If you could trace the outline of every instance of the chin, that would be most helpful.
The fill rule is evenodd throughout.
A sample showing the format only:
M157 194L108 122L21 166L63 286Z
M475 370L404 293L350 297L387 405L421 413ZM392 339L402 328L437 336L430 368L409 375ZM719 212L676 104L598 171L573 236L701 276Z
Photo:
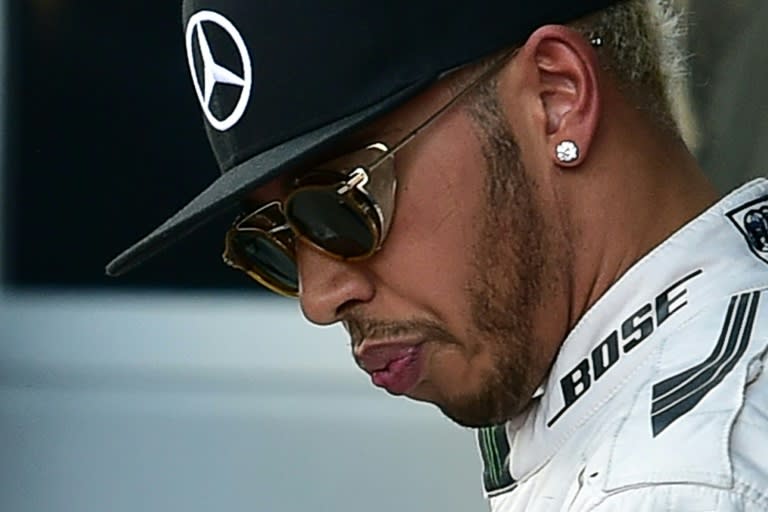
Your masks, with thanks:
M458 414L442 407L438 406L445 416L456 424L462 427L474 429L489 427L505 423L506 419L493 417Z
M486 393L460 399L456 398L444 401L433 401L443 414L458 425L469 428L479 428L499 425L505 423L525 410L528 404L523 404L516 400L510 400L510 395L503 393Z

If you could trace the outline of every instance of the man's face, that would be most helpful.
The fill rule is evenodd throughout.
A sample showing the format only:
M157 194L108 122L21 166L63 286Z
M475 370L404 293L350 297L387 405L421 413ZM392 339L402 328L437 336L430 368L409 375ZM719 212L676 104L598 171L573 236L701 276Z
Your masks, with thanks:
M482 105L465 103L448 111L395 157L398 186L396 206L390 232L381 250L367 260L355 262L338 261L302 243L298 249L302 309L309 320L322 325L342 321L350 334L355 361L371 375L373 383L395 394L433 403L459 424L473 427L501 423L525 407L542 378L551 356L537 341L536 323L540 321L545 279L552 285L554 273L548 264L549 237L536 196L506 122ZM370 128L366 144L378 140L392 144L452 97L452 91L442 84Z

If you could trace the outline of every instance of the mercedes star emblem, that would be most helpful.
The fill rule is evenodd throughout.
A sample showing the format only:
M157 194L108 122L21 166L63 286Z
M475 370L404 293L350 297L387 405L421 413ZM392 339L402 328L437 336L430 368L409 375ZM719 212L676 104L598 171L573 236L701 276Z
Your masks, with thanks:
M190 17L186 30L186 46L189 65L197 94L207 120L214 128L220 131L227 131L238 123L244 114L249 102L252 86L252 68L249 53L242 37L239 32L229 20L220 14L210 11L201 11ZM205 32L204 23L210 23L218 25L229 35L235 44L241 60L243 72L243 77L217 63ZM219 118L212 112L211 103L214 89L217 84L226 84L240 88L240 97L233 111L224 119ZM194 56L194 48L193 41L197 39L203 70L202 76L203 84L201 84Z

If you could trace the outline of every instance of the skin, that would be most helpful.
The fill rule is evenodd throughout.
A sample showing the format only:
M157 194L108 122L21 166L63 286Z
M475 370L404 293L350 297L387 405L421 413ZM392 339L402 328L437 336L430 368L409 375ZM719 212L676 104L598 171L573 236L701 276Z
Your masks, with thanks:
M475 427L500 423L524 411L547 375L561 345L578 320L620 276L640 258L716 200L717 195L678 136L663 128L627 98L599 64L597 51L579 34L564 26L545 26L536 31L491 82L496 117L470 100L448 111L397 155L398 196L389 236L380 251L366 261L338 261L301 242L297 249L301 288L300 301L306 319L323 326L342 321L350 333L355 357L372 347L396 343L422 343L421 371L418 383L405 394L412 399L432 402L459 424ZM358 140L394 142L452 98L454 85L476 71L469 70L444 81L359 133ZM578 161L565 165L555 158L555 147L563 140L575 140L581 149ZM285 182L275 181L253 196L261 202L282 196Z

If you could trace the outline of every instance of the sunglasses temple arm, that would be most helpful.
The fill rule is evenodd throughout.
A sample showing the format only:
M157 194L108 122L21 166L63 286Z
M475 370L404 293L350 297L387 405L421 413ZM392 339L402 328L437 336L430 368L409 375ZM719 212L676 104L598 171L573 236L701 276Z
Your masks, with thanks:
M410 142L420 133L429 126L432 122L464 97L479 84L499 70L511 55L517 50L506 53L493 63L482 73L470 82L467 86L444 105L431 115L404 138L397 142L392 149L378 157L367 169L372 171L388 158L394 156L399 150Z

